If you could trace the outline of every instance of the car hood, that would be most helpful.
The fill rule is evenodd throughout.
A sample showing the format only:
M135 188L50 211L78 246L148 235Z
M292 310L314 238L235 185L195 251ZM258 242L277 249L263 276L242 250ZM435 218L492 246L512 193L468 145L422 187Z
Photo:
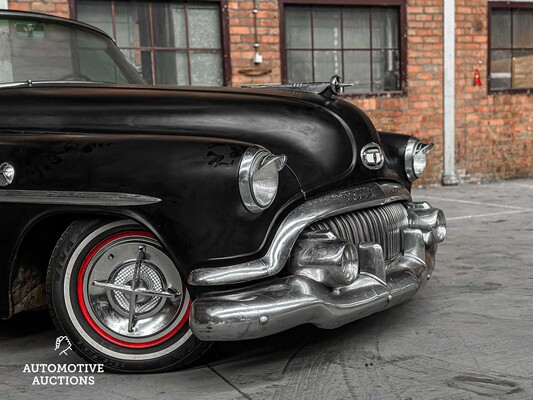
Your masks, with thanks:
M237 141L263 146L275 154L285 154L288 158L288 164L300 182L301 188L306 194L317 193L342 185L374 179L396 179L397 175L386 166L378 171L366 169L358 159L358 153L363 146L371 142L379 143L379 137L372 123L363 112L351 104L339 99L329 99L317 94L286 90L217 88L190 88L80 84L33 83L32 86L6 87L0 89L0 129L4 131L88 133L114 133L167 134Z

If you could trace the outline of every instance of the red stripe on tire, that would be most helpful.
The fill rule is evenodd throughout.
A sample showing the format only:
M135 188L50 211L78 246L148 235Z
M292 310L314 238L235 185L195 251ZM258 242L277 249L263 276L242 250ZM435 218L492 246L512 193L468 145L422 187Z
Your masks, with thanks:
M84 260L79 271L77 281L77 293L79 305L82 313L87 322L95 332L108 341L116 345L128 348L140 349L152 347L156 346L166 341L175 335L183 326L188 319L192 302L187 305L187 311L178 324L174 329L162 337L152 341L146 342L136 342L134 343L120 340L108 334L98 326L89 313L86 306L83 295L83 279L88 265L97 252L103 247L114 240L129 236L142 236L151 238L155 238L151 233L143 231L129 231L119 233L108 238L97 244L89 253Z

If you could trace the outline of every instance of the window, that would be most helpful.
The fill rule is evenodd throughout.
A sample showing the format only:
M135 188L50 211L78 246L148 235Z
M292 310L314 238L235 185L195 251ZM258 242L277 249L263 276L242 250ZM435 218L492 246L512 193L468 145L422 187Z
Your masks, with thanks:
M351 87L346 89L346 93L369 93L398 91L402 89L400 17L400 6L355 6L347 5L337 6L286 4L284 8L284 78L287 82L328 81L332 75L337 74L343 77L344 81L355 84Z
M490 42L489 46L490 68L489 77L491 90L520 90L533 88L533 3L514 3L498 3L491 6L490 11Z
M138 75L116 47L111 40L102 35L88 31L75 25L52 21L25 20L16 16L5 15L0 17L0 83L35 81L65 81L63 80L138 84L143 82Z
M148 83L176 85L221 86L225 83L223 41L221 22L221 5L217 2L167 2L104 0L76 0L76 11L78 20L99 27L115 39L118 46Z

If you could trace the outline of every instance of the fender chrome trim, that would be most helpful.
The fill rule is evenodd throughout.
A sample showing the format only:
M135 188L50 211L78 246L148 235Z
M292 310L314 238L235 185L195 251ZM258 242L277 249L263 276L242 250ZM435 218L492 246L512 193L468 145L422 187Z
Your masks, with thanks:
M399 184L390 182L371 182L360 185L331 192L307 201L289 213L278 228L267 252L262 258L239 264L228 266L200 268L192 271L188 278L188 283L197 286L223 285L241 283L273 276L283 268L298 237L305 227L319 220L343 213L365 208L378 206L393 202L411 199L409 191Z
M106 192L59 191L29 190L0 190L0 203L15 203L36 204L59 205L76 205L99 206L113 207L120 206L139 206L159 203L162 199L144 195L126 193Z

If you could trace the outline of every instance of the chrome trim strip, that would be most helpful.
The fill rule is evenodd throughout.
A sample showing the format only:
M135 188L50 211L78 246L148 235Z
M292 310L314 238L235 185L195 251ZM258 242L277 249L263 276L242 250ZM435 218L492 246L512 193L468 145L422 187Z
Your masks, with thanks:
M319 220L339 214L359 209L383 205L392 202L411 199L409 191L399 184L387 182L379 183L375 181L360 185L335 191L310 200L299 206L289 213L278 229L267 252L262 258L239 264L228 266L201 268L192 271L187 279L190 285L203 286L235 284L255 280L275 275L283 268L298 237L305 227Z
M143 195L126 193L104 192L61 191L29 190L0 190L0 203L14 203L37 204L62 205L76 205L99 206L113 207L118 206L136 206L154 204L161 202L159 198Z
M75 81L77 80L66 81L56 80L58 81L49 80L37 81L27 80L23 81L4 83L0 83L0 89L9 89L25 87L46 87L59 85L64 86L71 86L78 87L76 86L90 87L106 85L108 83L97 81ZM113 85L111 82L109 85Z

